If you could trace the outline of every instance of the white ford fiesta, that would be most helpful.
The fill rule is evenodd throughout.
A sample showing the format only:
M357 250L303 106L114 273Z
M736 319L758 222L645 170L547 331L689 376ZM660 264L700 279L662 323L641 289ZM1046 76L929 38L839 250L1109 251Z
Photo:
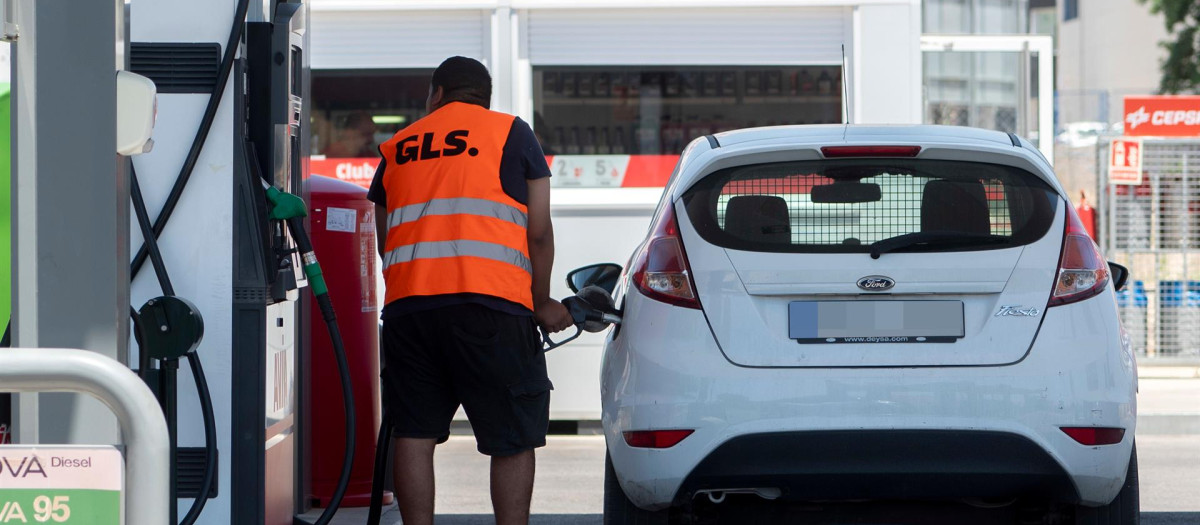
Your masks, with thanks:
M603 421L608 453L605 490L605 523L664 523L733 498L815 502L940 501L996 509L1020 507L1022 523L1138 523L1135 441L1136 367L1113 299L1128 270L1105 262L1075 214L1046 159L1027 142L1011 134L967 128L928 126L839 126L760 127L696 139L687 147L663 195L648 235L618 279L615 265L600 265L572 274L576 287L607 280L624 321L607 335L601 382Z

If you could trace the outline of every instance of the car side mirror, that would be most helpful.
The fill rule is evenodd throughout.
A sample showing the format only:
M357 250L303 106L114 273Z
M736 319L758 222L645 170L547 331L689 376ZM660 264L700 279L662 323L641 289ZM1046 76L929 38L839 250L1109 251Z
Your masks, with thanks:
M611 295L616 288L622 269L620 265L609 263L602 263L582 267L574 270L567 275L567 283L572 292L576 293L589 286L595 286L601 288Z
M1127 267L1119 264L1110 262L1108 263L1115 291L1121 291L1126 285L1129 275L1129 271Z

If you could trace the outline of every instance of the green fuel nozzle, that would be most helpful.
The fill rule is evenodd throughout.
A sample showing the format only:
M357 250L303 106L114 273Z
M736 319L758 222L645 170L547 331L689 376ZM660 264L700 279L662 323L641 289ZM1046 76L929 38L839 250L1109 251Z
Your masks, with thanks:
M319 299L327 294L328 290L318 261L307 233L303 226L303 218L307 216L307 209L303 199L295 195L282 191L263 181L263 186L266 193L267 199L271 206L268 215L270 219L285 221L301 253L303 270L309 281L313 294ZM332 308L326 313L322 307L323 315L332 316Z

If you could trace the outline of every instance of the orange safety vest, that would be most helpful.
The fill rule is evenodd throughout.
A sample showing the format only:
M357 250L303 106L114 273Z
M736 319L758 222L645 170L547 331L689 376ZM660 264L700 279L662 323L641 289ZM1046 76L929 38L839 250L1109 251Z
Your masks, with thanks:
M387 303L408 297L468 293L493 296L532 308L532 266L527 243L527 208L504 192L500 178L500 165L504 147L515 117L470 104L453 101L405 128L379 147L386 162L382 182L387 198L388 226L383 260Z

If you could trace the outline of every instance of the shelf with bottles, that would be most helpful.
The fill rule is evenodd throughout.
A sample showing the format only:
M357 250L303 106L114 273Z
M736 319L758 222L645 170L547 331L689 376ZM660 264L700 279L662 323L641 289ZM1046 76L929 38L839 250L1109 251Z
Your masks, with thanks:
M663 97L658 100L664 105L731 105L754 104L840 104L842 97L838 94L830 95L790 95L768 96L720 97ZM542 103L547 106L620 106L625 105L636 106L641 103L637 100L624 98L570 97L555 96L542 98Z
M704 105L758 103L825 103L841 101L841 70L836 66L748 66L744 67L707 68L695 67L599 70L595 68L535 68L538 102L547 105L611 105L640 104L652 98L664 104Z
M549 106L637 106L642 103L637 99L605 97L589 97L585 98L577 97L549 96L542 99L543 104ZM680 105L729 105L741 103L737 97L660 97L661 104L667 105L671 104Z

